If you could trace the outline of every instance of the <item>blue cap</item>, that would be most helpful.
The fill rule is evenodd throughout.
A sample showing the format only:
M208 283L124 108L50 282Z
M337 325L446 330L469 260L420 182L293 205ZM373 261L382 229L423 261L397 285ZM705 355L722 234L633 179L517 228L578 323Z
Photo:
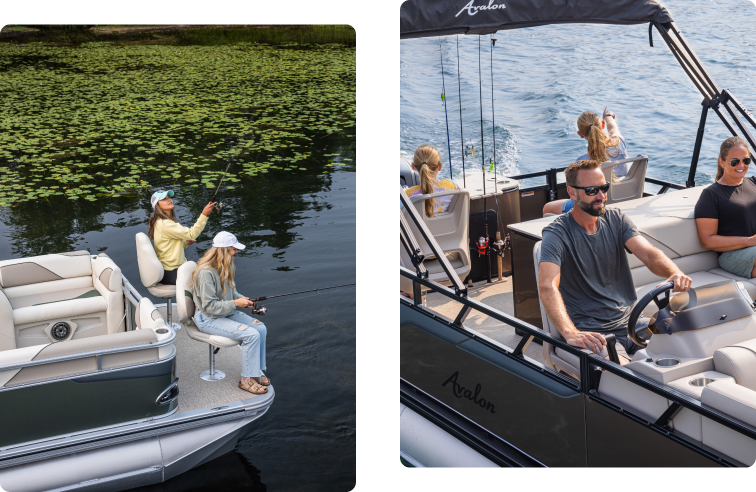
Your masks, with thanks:
M174 192L171 190L159 190L152 194L151 200L151 204L154 210L156 206L157 202L167 197L167 196L172 197L174 196Z

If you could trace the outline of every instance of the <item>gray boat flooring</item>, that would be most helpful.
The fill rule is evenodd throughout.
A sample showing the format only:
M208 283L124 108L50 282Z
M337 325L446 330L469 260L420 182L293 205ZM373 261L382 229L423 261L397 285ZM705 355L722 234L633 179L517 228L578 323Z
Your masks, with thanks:
M177 350L177 375L179 379L179 405L178 412L190 411L259 397L237 387L241 377L242 356L241 351L238 347L222 348L215 356L215 367L225 373L226 377L219 381L207 381L200 379L199 374L203 371L209 369L208 344L193 340L185 333L187 329L183 328L177 332L176 340L174 344ZM157 308L165 320L167 319L165 305ZM177 313L177 306L173 304L173 313Z
M495 281L488 285L485 281L476 283L472 287L468 287L468 297L476 300L505 313L514 316L513 286L511 277L505 277L500 281ZM468 316L464 323L464 327L488 338L512 350L518 345L522 337L516 334L515 328L474 310ZM461 303L452 300L442 294L428 292L426 299L427 307L451 320L455 319L462 307ZM542 345L533 342L524 351L525 355L543 364Z

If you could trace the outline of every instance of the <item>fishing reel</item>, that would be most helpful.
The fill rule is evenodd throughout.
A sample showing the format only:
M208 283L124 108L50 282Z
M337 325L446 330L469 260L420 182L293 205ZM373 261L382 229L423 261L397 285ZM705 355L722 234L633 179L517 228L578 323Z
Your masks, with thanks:
M226 205L221 201L222 202L216 202L216 203L213 207L220 215L221 211Z
M511 239L508 233L503 240L500 239L494 242L492 248L495 253L500 256L503 256L505 251L511 248Z
M262 306L258 307L252 308L252 314L257 315L264 316L267 312L267 311L266 307Z
M479 256L481 255L485 255L488 248L489 239L490 238L481 236L475 244L478 251Z

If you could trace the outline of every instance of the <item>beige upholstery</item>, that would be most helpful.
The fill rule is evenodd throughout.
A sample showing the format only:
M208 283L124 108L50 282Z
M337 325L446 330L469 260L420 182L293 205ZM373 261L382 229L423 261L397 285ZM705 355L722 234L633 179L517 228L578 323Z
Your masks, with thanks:
M31 323L53 319L62 318L66 318L88 314L103 312L107 310L107 303L102 296L88 298L68 300L63 302L55 302L34 306L20 308L13 311L13 317L16 325Z
M149 289L157 284L162 280L164 273L164 269L155 252L152 244L149 238L146 234L140 232L136 234L136 242L138 265L142 284Z
M165 327L165 322L157 309L149 298L143 296L138 303L137 306L135 318L137 329L141 329L145 330L150 329L156 329L161 327Z
M716 350L713 357L714 364L717 371L727 374L733 377L737 384L756 392L756 339L754 339Z
M16 348L15 330L14 328L13 309L3 289L0 288L0 351L11 350Z
M157 297L164 298L170 298L175 296L177 291L175 285L159 284L149 287L148 286L148 291L153 295Z
M56 254L0 261L0 285L5 288L84 276L92 276L92 265L88 251L81 251L74 254Z
M454 270L462 281L466 278L470 270L469 215L469 192L465 190L451 190L427 195L417 195L410 198L413 204L430 232L451 263ZM429 274L429 279L446 285L450 282L439 261L432 258L426 258L424 263ZM425 213L425 200L436 198L452 197L447 211L431 217ZM426 256L433 255L431 250L405 210L403 210L410 228L422 251ZM400 243L400 259L401 265L411 270L415 270L412 263L403 246ZM411 291L411 285L402 276L402 290Z
M192 322L195 310L195 305L193 300L191 284L192 284L192 276L197 264L193 261L188 261L178 268L176 288L177 294L176 298L179 322L185 325L188 322Z
M602 167L607 183L610 183L610 189L607 195L607 204L611 204L624 201L640 198L643 196L644 183L648 161L648 157L643 155L639 155L635 157L613 161L609 161L602 163ZM627 175L614 182L611 177L611 170L615 165L629 163L630 165Z
M192 280L191 276L197 264L191 260L179 267L177 274L177 303L178 313L181 324L185 327L190 338L220 348L232 347L240 344L240 341L233 340L225 337L215 335L211 335L201 332L194 323L193 318L195 308L190 287Z
M728 381L716 381L704 387L700 401L705 404L752 426L756 426L756 392ZM702 435L704 444L745 464L751 466L756 460L756 441L742 435L707 418L702 418Z

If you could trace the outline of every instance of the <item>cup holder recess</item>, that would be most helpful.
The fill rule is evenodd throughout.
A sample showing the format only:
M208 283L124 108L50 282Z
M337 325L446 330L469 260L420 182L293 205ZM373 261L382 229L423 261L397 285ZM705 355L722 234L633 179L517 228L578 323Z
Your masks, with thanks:
M672 367L676 366L680 364L680 360L679 359L671 358L661 358L663 359L659 359L654 362L655 365L661 367Z
M690 380L689 379L689 384L693 386L700 387L704 387L713 382L717 380L716 379L703 377L698 377L700 378L694 378Z
M166 334L168 333L168 329L164 328L160 328L156 330L157 335L158 334Z

